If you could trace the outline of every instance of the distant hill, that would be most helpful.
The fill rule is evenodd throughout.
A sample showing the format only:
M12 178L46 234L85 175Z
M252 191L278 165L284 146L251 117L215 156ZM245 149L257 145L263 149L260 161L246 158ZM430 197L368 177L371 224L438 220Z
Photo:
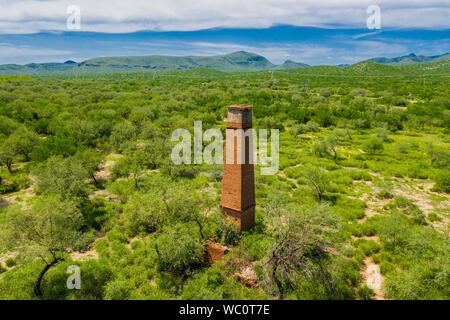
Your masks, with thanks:
M209 56L161 56L123 57L115 57L97 58L85 61L80 64L80 68L99 68L105 70L137 71L154 70L162 71L169 70L185 70L197 68L209 68L221 71L233 71L273 69L274 65L264 57L253 53L239 51L227 55Z
M374 58L367 61L372 61L380 64L391 65L405 65L425 63L429 63L441 61L445 61L450 60L450 53L442 54L443 55L430 56L416 55L412 52L411 54L404 56L392 58L386 58L382 57Z
M377 74L383 74L387 75L392 73L396 71L401 69L397 68L393 68L392 66L380 64L376 63L372 61L364 61L349 66L344 68L344 70L352 72L354 74L372 74L370 75Z
M286 60L283 64L276 66L276 69L295 69L309 67L309 65L308 64L300 63L290 60Z
M238 51L230 54L213 56L162 56L158 55L146 56L114 57L104 57L96 58L84 61L79 64L73 61L67 61L64 63L50 63L19 65L0 65L0 74L32 74L75 73L93 73L126 72L165 71L187 70L199 68L204 68L213 69L221 71L247 71L271 69L276 66L264 57L256 54L242 51Z
M269 60L260 55L243 51L238 51L231 54L211 56L163 56L159 55L145 56L115 57L104 57L87 60L80 63L70 60L63 63L34 63L23 65L12 64L0 65L0 75L66 75L89 74L123 73L172 71L188 71L202 74L209 70L216 73L237 71L239 72L273 70L289 72L299 72L305 74L312 74L316 73L334 75L342 74L351 75L393 75L405 72L418 74L422 73L450 73L450 54L429 57L423 56L410 55L396 58L376 58L350 65L328 66L310 66L306 64L287 60L281 65L272 64Z
M402 70L406 73L415 73L420 75L427 74L442 74L449 75L450 73L450 60L443 60L435 62L409 65L404 65L397 67Z
M289 72L307 75L345 76L408 76L415 75L419 76L426 75L450 75L450 60L445 61L441 61L426 63L398 65L385 65L373 62L374 61L364 61L348 66L329 66L325 65L319 66L313 66L301 69L295 69L283 70L283 72Z
M64 63L32 63L24 65L10 64L0 65L0 74L9 75L35 75L42 74L65 73L70 73L75 68L79 65L74 62L72 63L68 61Z
M70 60L66 61L65 60L64 64L69 65L73 65L77 64L77 62Z

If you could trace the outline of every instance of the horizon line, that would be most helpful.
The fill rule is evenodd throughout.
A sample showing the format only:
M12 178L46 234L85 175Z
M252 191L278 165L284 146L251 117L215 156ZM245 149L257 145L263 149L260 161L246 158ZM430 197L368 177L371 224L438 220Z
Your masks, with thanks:
M99 56L92 58L86 59L78 62L72 59L68 59L63 62L47 61L49 62L32 62L23 64L13 63L6 63L0 64L0 66L11 65L25 66L34 64L38 65L47 64L61 64L74 63L78 65L82 64L84 62L95 59L114 58L125 58L156 57L187 57L218 57L225 56L237 53L243 53L255 55L265 58L268 61L275 67L280 66L289 61L292 62L305 65L305 67L322 66L348 66L357 64L362 62L366 62L370 61L374 59L392 59L406 57L413 55L419 57L424 57L429 58L438 57L450 54L448 51L443 53L426 55L422 54L416 54L412 52L406 55L390 57L386 56L378 56L367 59L361 60L354 63L348 64L308 64L300 61L296 61L291 59L287 59L283 61L283 63L278 64L273 62L262 54L255 52L251 52L243 50L237 50L231 52L219 54L211 55L204 55L200 54L196 55L166 55L162 54L142 55L123 55Z

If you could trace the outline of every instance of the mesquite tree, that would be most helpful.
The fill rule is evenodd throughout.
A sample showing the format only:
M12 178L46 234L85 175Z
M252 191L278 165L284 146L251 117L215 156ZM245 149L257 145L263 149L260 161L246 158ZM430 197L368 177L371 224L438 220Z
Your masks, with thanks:
M47 195L35 201L31 208L27 209L22 209L17 207L10 210L4 222L4 237L2 237L5 247L9 247L11 250L20 251L27 257L33 260L38 258L44 263L44 267L37 276L33 288L36 296L41 297L42 293L41 285L44 277L48 270L65 259L66 254L73 249L81 239L80 229L83 224L83 218L81 214L74 203L69 201L62 201L59 196Z
M304 178L307 184L315 194L319 201L323 200L324 194L329 185L329 178L325 169L311 165L305 165L302 174L303 180Z
M312 279L322 277L327 272L324 268L324 262L327 258L329 250L332 246L332 240L338 229L338 219L332 213L326 205L301 206L295 205L289 205L285 207L277 205L278 206L266 208L265 222L268 232L273 238L272 246L268 251L265 264L266 277L269 283L274 283L278 292L279 299L284 299L285 295L287 289L295 287L296 279L302 276Z

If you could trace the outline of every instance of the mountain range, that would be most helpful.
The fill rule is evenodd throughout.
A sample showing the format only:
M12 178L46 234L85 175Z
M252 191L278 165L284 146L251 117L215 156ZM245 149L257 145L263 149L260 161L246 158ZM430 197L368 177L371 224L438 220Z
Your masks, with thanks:
M108 57L103 57L91 59L78 63L70 60L63 63L34 63L23 65L12 64L0 65L0 74L5 75L34 75L57 74L76 74L126 72L143 72L176 71L188 70L200 68L204 68L227 72L234 71L249 71L289 69L297 69L310 67L309 65L290 60L286 60L283 64L279 65L274 64L264 57L260 55L243 51L238 51L229 54L212 56L164 56L160 55L142 56ZM412 54L405 56L393 58L387 58L381 57L368 60L367 62L392 66L399 66L421 64L426 64L436 62L450 61L450 53L436 56L419 56ZM347 68L352 66L338 66L341 68Z
M383 58L385 57L374 58L369 60L380 64L391 65L408 65L422 63L427 63L450 60L450 53L446 53L441 55L429 56L417 55L411 52L411 54L403 56L392 58Z

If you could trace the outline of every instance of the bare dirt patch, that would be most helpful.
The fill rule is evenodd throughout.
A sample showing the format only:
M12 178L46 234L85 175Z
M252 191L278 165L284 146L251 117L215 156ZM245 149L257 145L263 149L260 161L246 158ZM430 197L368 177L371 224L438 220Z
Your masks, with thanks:
M362 239L365 240L369 241L373 241L379 244L380 242L380 240L378 236L374 235L372 236L359 236L361 237L352 236L352 240Z
M6 260L10 259L14 259L18 257L19 253L17 252L5 252L7 253L0 254L0 264L6 262Z
M18 204L24 209L29 209L28 201L36 195L34 191L34 187L36 183L34 177L30 175L29 177L31 182L29 187L27 188L14 193L3 196L0 199L0 207L6 207L12 204Z
M406 188L398 188L394 189L393 193L397 196L399 196L407 198L413 201L424 213L428 213L432 211L434 207L431 202L431 199L422 193L413 191L413 188L409 187L404 187Z
M97 190L95 191L89 195L89 199L103 198L108 201L111 202L115 202L120 201L120 197L111 193L107 190Z
M256 288L258 288L258 279L256 274L251 264L250 264L243 266L239 271L235 273L235 275L240 282L245 285L249 287Z
M436 192L432 190L434 185L434 183L430 181L415 179L409 179L393 178L399 185L392 191L397 196L402 196L407 198L413 201L423 212L427 214L436 209L445 209L450 207L450 197L448 194ZM440 201L432 200L434 198L438 198L443 199Z
M73 261L84 261L90 259L98 259L98 255L97 251L93 248L93 249L83 252L74 252L70 255Z
M432 190L433 186L433 182L416 179L392 177L391 181L393 185L390 191L393 197L396 196L401 196L410 199L426 215L427 215L433 212L443 212L443 221L432 224L438 227L447 225L450 214L450 199L449 195L442 193L438 193ZM376 196L382 190L370 181L353 181L359 190L363 190L358 198L366 202L365 216L357 222L363 223L369 218L385 211L385 207L392 199L383 199Z
M439 214L440 220L429 222L433 227L446 233L449 232L448 227L450 220L450 196L444 193L440 193L433 190L434 183L428 180L410 179L412 178L403 179L395 178L398 185L393 192L396 196L402 196L412 200L417 207L428 217L432 213Z
M108 155L103 163L99 166L99 170L97 171L95 177L99 180L108 180L110 179L112 174L112 170L116 164L117 160L123 157L123 155L115 153L113 153Z
M372 258L368 257L364 260L363 269L361 273L362 279L368 288L372 289L374 293L373 298L375 300L385 300L385 296L383 290L383 278L379 266L373 262Z

